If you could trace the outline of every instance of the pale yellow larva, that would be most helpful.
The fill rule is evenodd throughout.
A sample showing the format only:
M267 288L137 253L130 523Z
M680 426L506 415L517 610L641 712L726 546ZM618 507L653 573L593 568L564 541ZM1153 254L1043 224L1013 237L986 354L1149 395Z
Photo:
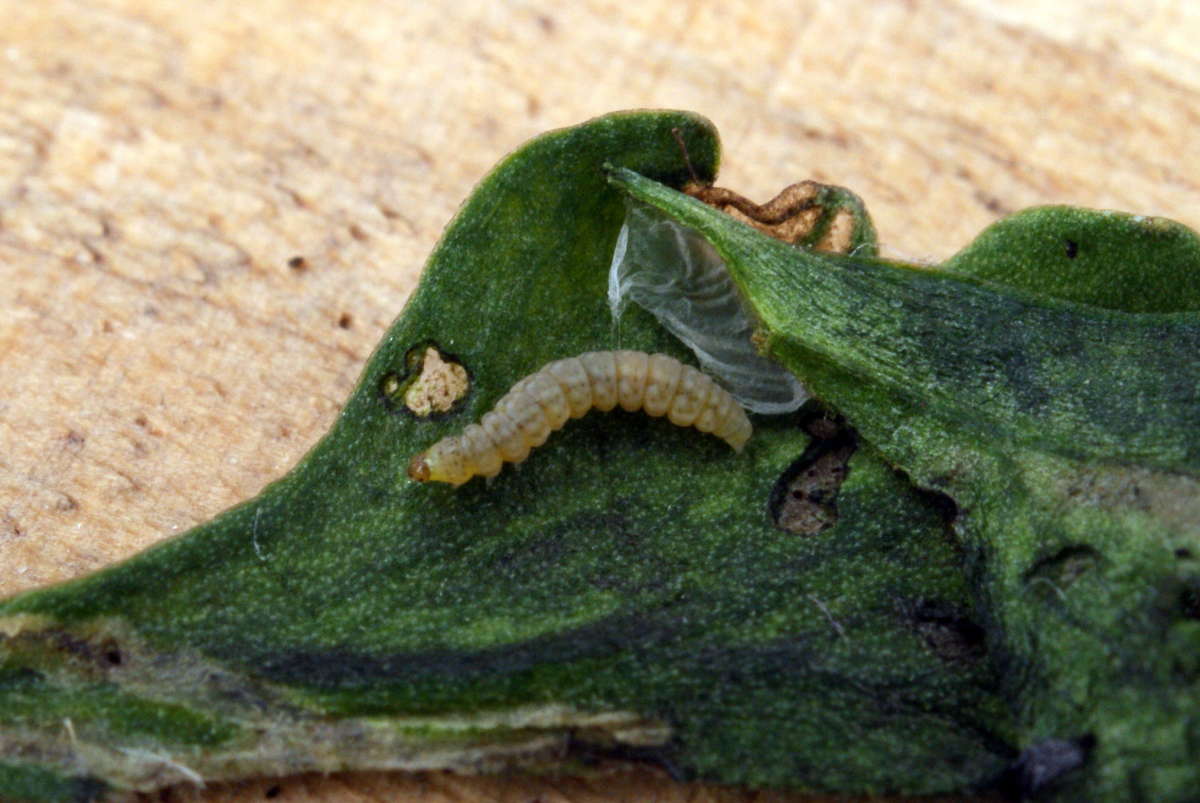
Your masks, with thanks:
M631 351L602 351L555 361L517 383L478 424L471 424L459 435L446 437L412 458L407 473L412 480L443 482L458 486L475 476L492 477L499 473L504 462L520 463L570 418L579 418L593 408L606 412L618 406L627 411L643 410L651 416L666 416L674 425L690 426L719 437L740 453L753 429L742 407L707 375L666 355Z

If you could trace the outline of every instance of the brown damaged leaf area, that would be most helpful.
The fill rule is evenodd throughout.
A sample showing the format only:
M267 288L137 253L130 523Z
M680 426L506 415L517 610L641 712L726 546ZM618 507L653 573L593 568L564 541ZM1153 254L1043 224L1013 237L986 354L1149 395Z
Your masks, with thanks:
M852 237L855 225L855 219L852 213L845 209L839 209L835 214L826 231L819 241L813 246L816 250L834 253L849 253L852 249Z
M450 411L455 403L464 397L469 389L469 379L465 368L460 364L443 356L435 347L426 347L421 363L420 373L408 387L403 396L405 406L415 415L423 416Z
M792 244L801 243L808 239L822 222L826 209L820 200L829 186L810 180L790 184L767 203L758 204L729 189L693 183L684 187L685 193L776 239ZM851 248L855 217L846 209L838 209L815 245L816 250L846 254Z
M773 520L780 529L803 535L816 535L832 527L839 520L836 502L838 492L847 474L848 462L858 447L854 433L840 422L818 417L805 427L815 439L801 457L784 471L771 494L769 509Z

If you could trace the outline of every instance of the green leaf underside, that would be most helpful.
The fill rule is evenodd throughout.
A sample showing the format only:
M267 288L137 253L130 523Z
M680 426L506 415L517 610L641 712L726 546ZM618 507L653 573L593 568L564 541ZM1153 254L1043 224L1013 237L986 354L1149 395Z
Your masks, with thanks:
M1072 208L1038 208L999 222L939 270L785 248L660 185L624 170L613 171L614 183L712 242L760 320L770 349L812 392L844 413L867 441L922 486L946 492L960 507L954 529L964 545L975 597L987 615L990 653L1003 658L1002 686L1015 707L1024 768L1037 766L1059 800L1193 800L1200 777L1200 439L1200 313L1200 239L1171 221ZM1073 748L1087 758L1052 772L1047 769Z
M411 455L481 416L515 381L555 358L621 346L687 356L647 315L630 310L615 331L604 302L606 271L625 202L606 182L602 164L613 163L677 186L689 177L671 129L680 128L694 167L704 178L715 173L718 145L708 121L683 113L643 112L610 116L537 139L503 161L465 204L429 261L421 286L375 352L335 428L294 470L259 496L191 532L94 576L16 597L0 605L0 798L90 799L111 788L150 788L179 779L371 766L485 768L581 741L652 758L682 774L734 783L858 791L931 792L965 788L994 778L1011 755L1008 714L987 658L941 658L910 612L924 604L972 616L960 555L938 510L864 444L854 456L838 498L838 524L813 538L775 529L765 511L775 481L804 451L809 439L790 418L757 420L755 437L739 456L718 440L642 414L594 414L569 424L519 467L457 489L408 483L403 471ZM408 354L430 343L467 367L472 388L462 404L444 415L421 419L387 401L379 388L408 370ZM90 739L129 748L78 762Z
M1134 314L1079 304L1005 285L879 260L823 254L791 248L745 227L683 195L627 171L617 171L617 180L642 200L660 206L713 242L757 313L776 353L790 352L786 363L806 381L829 365L870 385L872 401L881 389L899 406L915 407L950 426L972 428L974 438L1003 439L1069 455L1130 460L1197 474L1200 469L1200 313ZM1200 282L1200 275L1179 276L1180 284Z

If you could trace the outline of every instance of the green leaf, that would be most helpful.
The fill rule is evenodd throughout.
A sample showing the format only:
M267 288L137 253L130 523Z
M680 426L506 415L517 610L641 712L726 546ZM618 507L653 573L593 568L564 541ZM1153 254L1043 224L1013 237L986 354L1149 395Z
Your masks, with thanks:
M709 241L718 250L760 323L768 351L799 376L812 393L843 412L864 438L921 487L946 493L959 507L953 526L967 553L976 599L988 616L991 653L1006 656L1002 687L1016 713L1023 755L1006 780L1021 794L1054 790L1068 800L1191 800L1200 779L1200 665L1196 660L1200 590L1200 319L1196 309L1200 244L1194 233L1167 221L1065 208L1034 209L997 224L941 269L788 248L632 171L615 169L612 182Z
M762 420L745 452L659 419L618 412L573 421L519 467L457 488L410 483L403 474L411 455L479 417L518 379L552 359L620 345L687 357L680 345L636 309L622 319L617 343L605 299L606 272L624 212L624 198L607 184L601 165L613 163L677 186L690 175L672 132L678 129L701 179L714 174L719 146L709 122L682 112L642 112L609 116L534 140L503 161L466 202L431 258L419 289L373 355L334 429L292 472L246 504L105 572L0 603L0 798L94 799L109 790L152 789L175 781L362 767L487 769L514 763L575 770L597 755L656 761L677 773L735 783L857 791L937 792L971 787L996 776L1011 755L1009 721L990 660L979 648L961 555L947 534L941 507L889 468L870 445L840 452L849 472L836 497L836 524L810 536L776 528L767 509L784 473L803 470L810 439L797 418ZM466 392L445 412L417 415L412 394L454 390L465 378ZM440 382L421 373L433 363L431 349L466 371Z
M1003 219L986 229L967 247L939 267L944 271L977 277L1071 301L1134 313L1168 313L1200 310L1200 236L1177 222L1158 217L1059 206L1028 209Z

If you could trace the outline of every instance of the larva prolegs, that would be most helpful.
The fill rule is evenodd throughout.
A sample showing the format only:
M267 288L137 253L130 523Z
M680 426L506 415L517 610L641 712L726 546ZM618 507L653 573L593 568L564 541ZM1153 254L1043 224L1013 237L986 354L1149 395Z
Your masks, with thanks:
M499 473L504 462L522 463L532 448L543 444L551 432L594 407L605 412L619 405L629 411L642 409L652 416L667 415L672 423L715 434L739 452L753 431L748 418L732 396L709 377L667 355L632 351L588 352L576 358L557 360L518 382L479 423L468 426L460 435L444 438L411 459L408 477L420 482L437 481L459 486L475 476L491 477Z

